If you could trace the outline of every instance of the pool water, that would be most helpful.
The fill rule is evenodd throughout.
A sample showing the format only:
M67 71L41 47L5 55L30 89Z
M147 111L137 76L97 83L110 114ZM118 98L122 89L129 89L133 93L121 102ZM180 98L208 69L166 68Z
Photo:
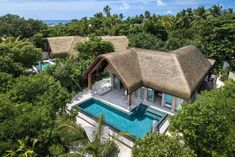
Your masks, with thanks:
M136 108L130 115L114 108L99 101L92 99L89 100L78 105L76 106L79 108L94 117L97 118L102 114L103 114L106 125L107 124L123 132L125 132L135 137L140 138L144 137L146 134L151 132L151 128L153 120L155 119L158 123L158 124L163 120L166 115L167 114L148 108L147 106L143 105L140 106L136 112Z
M45 69L49 66L51 65L48 63L41 63L39 65L40 67L40 71L46 70Z

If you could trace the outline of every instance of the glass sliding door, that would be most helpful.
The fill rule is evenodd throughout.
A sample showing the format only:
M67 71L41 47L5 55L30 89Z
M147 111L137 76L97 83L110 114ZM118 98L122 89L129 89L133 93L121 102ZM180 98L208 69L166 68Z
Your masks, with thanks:
M147 88L147 101L153 102L153 98L154 94L153 92L155 91L149 88Z
M114 77L114 89L118 89L119 91L120 87L120 80L116 77Z
M140 90L140 98L143 99L144 99L145 88L143 87L141 87Z

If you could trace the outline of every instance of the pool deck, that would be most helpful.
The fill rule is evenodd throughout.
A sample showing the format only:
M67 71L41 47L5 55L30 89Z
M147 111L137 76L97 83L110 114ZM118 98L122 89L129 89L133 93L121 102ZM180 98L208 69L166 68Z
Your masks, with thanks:
M106 103L124 112L128 113L140 104L142 103L142 100L132 96L132 104L133 105L129 106L127 100L127 96L123 95L124 91L112 89L112 90L103 95L94 94L94 90L95 91L104 87L108 87L111 86L110 81L109 79L104 79L102 80L97 82L93 85L92 90L92 91L87 90L89 89L84 89L81 93L80 91L77 95L76 94L72 100L72 103L67 105L70 110L71 108L71 107L82 102L92 98Z
M128 114L131 114L131 111L136 108L136 107L142 103L148 106L161 112L165 113L169 115L174 115L177 113L164 109L163 107L155 105L153 103L146 101L142 101L144 100L132 96L132 105L129 107L127 103L127 98L123 93L125 92L123 91L113 89L107 93L101 96L102 95L94 94L93 91L94 91L101 88L110 86L110 79L108 78L106 79L104 79L95 83L92 88L92 92L87 89L85 89L81 92L74 96L71 103L69 104L67 104L67 109L69 110L73 109L71 108L76 105L84 102L90 99L95 99L99 101L103 102L119 110ZM168 118L161 126L159 129L160 129L160 133L165 133L167 130L168 125L169 127L169 123Z
M111 85L110 81L111 82L109 78L107 78L97 82L92 86L92 90L90 91L87 89L85 89L74 96L71 103L69 104L67 104L68 109L70 110L73 106L83 102L92 98L103 102L110 105L115 108L120 110L128 114L129 113L135 108L142 103L143 104L147 105L147 106L155 109L168 114L171 115L175 115L176 113L177 112L173 112L160 106L144 100L137 98L133 95L132 96L132 102L131 106L129 106L127 100L127 96L124 95L124 90L119 90L113 89L105 94L103 95L99 95L94 92L95 91L104 87L110 87Z
M123 91L113 89L102 96L94 93L99 89L110 86L110 79L107 78L97 82L92 86L92 91L85 89L74 96L71 103L67 105L67 110L71 110L73 106L77 105L90 99L95 99L101 101L122 111L128 114L130 114L132 110L140 104L142 103L146 105L162 112L166 113L170 115L174 115L175 113L165 110L165 109L152 104L152 103L144 101L141 99L132 96L132 105L129 107L127 103L127 98L123 93L125 92ZM77 117L76 122L83 127L88 135L89 138L91 138L95 128L94 126L96 122L88 116L83 114L84 113L79 113ZM117 157L130 157L132 156L132 152L133 142L123 137L121 137L116 143L120 150L116 156ZM111 128L107 126L105 126L104 140L105 139L112 138L112 135L117 135L118 133ZM166 133L169 125L169 121L170 120L166 119L159 129L160 134L161 133Z

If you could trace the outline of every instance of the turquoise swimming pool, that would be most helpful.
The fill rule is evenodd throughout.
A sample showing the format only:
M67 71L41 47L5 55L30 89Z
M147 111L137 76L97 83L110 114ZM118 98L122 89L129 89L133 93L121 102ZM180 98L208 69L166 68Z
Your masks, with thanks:
M89 100L77 105L76 107L92 116L93 117L98 118L102 113L106 124L120 131L125 132L135 137L140 138L144 137L146 134L151 132L151 129L152 123L154 119L160 124L167 115L167 114L157 111L147 107L147 106L141 104L141 105L138 109L138 110L134 109L131 114L127 114L104 103L94 99Z
M41 71L45 70L47 67L51 65L52 64L50 64L46 62L45 63L41 63L39 64L40 70Z

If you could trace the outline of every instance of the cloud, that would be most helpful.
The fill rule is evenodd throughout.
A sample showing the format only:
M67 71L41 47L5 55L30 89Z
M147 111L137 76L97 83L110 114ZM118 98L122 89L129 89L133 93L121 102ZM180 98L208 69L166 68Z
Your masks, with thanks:
M129 10L130 9L130 5L126 2L124 2L123 1L122 6L119 7L120 10Z
M157 0L157 6L166 6L166 3L161 0Z
M170 10L167 10L166 13L168 14L172 14L174 13Z

